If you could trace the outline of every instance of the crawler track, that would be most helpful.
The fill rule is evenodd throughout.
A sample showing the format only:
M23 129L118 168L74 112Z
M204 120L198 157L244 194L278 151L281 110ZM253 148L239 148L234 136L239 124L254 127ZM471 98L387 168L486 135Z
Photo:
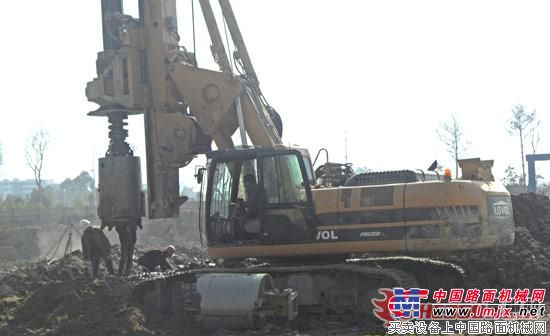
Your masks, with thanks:
M200 275L211 273L249 274L268 273L273 279L276 287L280 289L291 288L298 291L298 305L300 314L331 312L337 314L358 313L367 315L372 313L371 299L379 296L378 289L383 288L402 287L406 288L419 287L432 289L437 288L450 288L461 284L463 273L462 269L455 265L424 258L400 257L390 257L386 258L366 258L350 259L343 263L329 264L285 265L272 266L265 264L231 268L220 267L188 269L162 273L141 274L133 278L137 283L135 291L136 297L142 302L156 305L159 310L166 312L189 311L189 305L193 304L189 298L189 291ZM198 307L190 310L199 311Z

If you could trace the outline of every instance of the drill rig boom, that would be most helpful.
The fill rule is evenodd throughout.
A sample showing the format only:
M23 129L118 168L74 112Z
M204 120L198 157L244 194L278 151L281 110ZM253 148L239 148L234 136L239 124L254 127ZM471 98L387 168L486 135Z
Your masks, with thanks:
M98 116L107 116L116 132L128 134L120 125L125 125L124 121L130 114L144 114L145 124L149 218L178 217L178 207L187 199L179 195L179 168L185 167L198 155L210 151L212 140L220 150L235 148L231 137L238 127L247 133L254 145L274 147L281 144L280 132L271 120L277 115L265 102L259 88L259 83L229 2L225 0L220 0L222 12L236 47L235 57L242 62L242 75L236 76L232 73L229 61L209 0L199 0L212 42L212 51L221 71L210 70L198 67L194 54L179 45L175 0L139 0L139 19L122 14L122 0L102 0L104 51L98 54L97 67L98 77L87 84L86 93L89 100L100 105L99 109L88 114ZM124 205L126 199L134 197L118 190L113 193L102 186L116 184L112 176L119 176L115 171L120 166L111 164L109 173L100 175L100 208L109 209L101 219L108 222L116 221L118 217L127 217L127 213L141 213L142 209L127 209ZM136 157L129 150L119 155L113 155L109 150L103 161L109 164L114 156L120 161L131 160L135 162ZM126 143L124 137L114 144ZM111 119L119 120L115 126Z

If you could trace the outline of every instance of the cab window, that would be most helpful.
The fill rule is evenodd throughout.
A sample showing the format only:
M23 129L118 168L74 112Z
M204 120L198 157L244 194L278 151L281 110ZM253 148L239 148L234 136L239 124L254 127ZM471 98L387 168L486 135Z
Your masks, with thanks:
M210 209L210 214L225 218L229 217L229 208L231 200L231 195L233 179L231 173L234 165L233 163L221 162L216 165L213 177L212 190L212 197Z
M279 204L305 202L307 199L303 177L298 158L295 154L290 154L286 155L280 155L264 158L262 162L263 166L263 187L266 200L268 204Z

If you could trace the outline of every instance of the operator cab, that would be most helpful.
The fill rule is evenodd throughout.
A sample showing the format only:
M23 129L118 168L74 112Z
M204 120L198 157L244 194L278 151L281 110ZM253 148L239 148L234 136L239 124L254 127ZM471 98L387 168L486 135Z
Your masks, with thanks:
M314 230L314 211L310 183L313 178L311 163L308 156L295 149L272 149L248 148L244 149L214 151L207 154L209 162L205 210L207 242L211 246L295 242L311 240Z

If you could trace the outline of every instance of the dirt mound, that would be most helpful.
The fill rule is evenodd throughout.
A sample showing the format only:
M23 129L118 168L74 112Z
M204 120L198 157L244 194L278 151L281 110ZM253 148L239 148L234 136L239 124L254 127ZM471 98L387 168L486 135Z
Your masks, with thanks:
M512 198L516 230L515 241L512 246L488 250L457 253L444 259L462 266L466 272L466 288L550 288L550 201L548 197L534 194L521 194Z
M79 336L96 335L173 335L186 329L173 317L165 316L153 311L149 311L140 305L133 302L132 295L133 284L124 279L112 276L105 276L95 280L90 278L89 264L82 260L80 250L51 264L43 261L22 266L12 266L7 274L1 279L0 298L0 335L75 335ZM158 326L166 324L162 328Z
M514 219L517 226L526 227L532 235L534 239L543 243L548 244L550 241L550 201L548 196L533 194L521 194L518 196L512 196L514 211Z

